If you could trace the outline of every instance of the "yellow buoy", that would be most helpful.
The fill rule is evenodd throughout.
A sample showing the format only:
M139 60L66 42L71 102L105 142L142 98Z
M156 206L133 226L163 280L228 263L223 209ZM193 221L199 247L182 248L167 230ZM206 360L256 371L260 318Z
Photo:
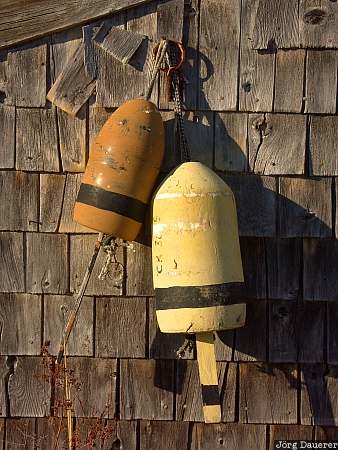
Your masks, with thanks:
M198 162L190 162L182 164L168 176L158 189L153 199L153 239L152 243L153 277L156 299L156 312L160 330L167 333L197 333L197 348L205 418L207 422L220 422L220 412L216 365L213 341L213 331L230 329L243 326L245 322L246 305L231 297L231 291L244 281L240 250L236 208L234 196L228 185L210 169Z

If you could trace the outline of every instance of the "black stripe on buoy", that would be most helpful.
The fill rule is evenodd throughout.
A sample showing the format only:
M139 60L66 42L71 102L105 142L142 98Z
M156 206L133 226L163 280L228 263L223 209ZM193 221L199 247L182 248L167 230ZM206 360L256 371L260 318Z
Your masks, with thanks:
M139 223L143 222L147 207L148 205L134 198L118 193L107 191L101 188L87 184L81 184L77 199L78 202L116 213L134 220Z
M181 286L165 288L155 288L156 304L156 309L160 310L190 308L199 308L217 306L225 306L235 304L240 304L244 303L243 299L238 295L243 287L243 283L237 282L227 283L214 285L200 286Z
M201 385L202 395L203 404L204 406L209 405L219 405L220 403L220 396L219 392L218 385Z

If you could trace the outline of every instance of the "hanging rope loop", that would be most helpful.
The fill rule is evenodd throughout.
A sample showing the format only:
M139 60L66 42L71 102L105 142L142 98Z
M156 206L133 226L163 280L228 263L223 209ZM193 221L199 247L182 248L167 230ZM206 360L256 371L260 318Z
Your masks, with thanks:
M155 47L152 56L153 61L152 62L151 74L149 83L144 96L145 100L149 100L151 96L156 79L159 72L167 51L168 43L167 39L162 39Z

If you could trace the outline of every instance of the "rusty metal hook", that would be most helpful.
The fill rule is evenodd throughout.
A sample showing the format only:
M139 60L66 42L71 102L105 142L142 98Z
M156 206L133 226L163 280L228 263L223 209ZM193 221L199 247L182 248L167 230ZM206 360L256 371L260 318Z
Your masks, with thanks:
M179 62L175 65L167 67L161 67L161 71L165 72L167 77L170 77L172 73L173 72L179 69L185 61L186 59L186 51L182 43L172 40L168 40L168 42L173 44L177 46L179 50L180 54L180 57ZM158 48L160 44L159 43L154 47L153 52L153 54L156 55Z

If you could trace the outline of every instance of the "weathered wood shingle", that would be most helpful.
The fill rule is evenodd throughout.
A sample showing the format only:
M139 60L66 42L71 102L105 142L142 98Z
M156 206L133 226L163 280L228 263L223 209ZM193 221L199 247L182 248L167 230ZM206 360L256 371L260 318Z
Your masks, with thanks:
M0 294L0 320L1 324L0 353L6 355L36 355L40 354L41 348L41 331L42 303L41 296L26 294Z
M0 235L0 264L2 269L0 273L0 292L24 292L25 287L24 256L24 250L23 233L1 232Z
M0 135L0 150L1 154L0 165L1 168L14 168L15 162L15 108L12 106L0 106L0 126L2 131Z
M16 115L16 170L22 170L35 171L58 172L60 167L59 162L55 109L17 109Z
M310 135L310 145L309 168L311 174L321 176L338 175L338 116L311 116Z
M96 299L96 333L95 352L96 356L102 357L140 358L145 357L146 345L147 304L145 298L139 298L135 297L131 298L105 297Z
M23 231L38 231L38 206L39 174L30 174L19 171L0 171L0 230Z
M306 73L306 81L305 104L306 112L313 113L336 113L337 81L337 52L330 50L307 50Z
M44 295L44 314L43 341L47 346L49 353L55 355L59 349L60 339L69 315L70 310L74 302L73 296L57 295ZM93 356L94 348L94 298L84 296L77 318L77 319L67 344L67 354L74 356Z
M27 291L31 293L48 293L63 294L68 291L68 241L65 235L57 234L29 233L27 236L27 251L26 249L27 260L26 279Z
M305 165L306 116L302 115L280 114L255 114L249 116L248 129L249 151L249 165L251 171L259 174L270 175L293 174L303 174Z
M164 361L123 359L120 363L121 365L120 383L121 388L120 392L121 406L120 414L122 419L173 420L174 366L173 361Z
M332 237L332 222L331 179L305 179L284 177L280 179L279 199L279 233L281 237Z
M239 0L231 0L227 2L220 2L217 0L202 0L200 8L200 36L199 51L203 56L200 60L200 82L203 86L203 93L199 92L199 97L198 104L200 109L235 110L237 103L237 92L238 66L240 31L240 11L241 5ZM224 23L227 23L227 32L224 34Z
M47 66L47 43L36 43L14 49L9 51L7 61L6 104L27 107L44 107L46 103L47 74L46 70Z
M253 363L240 364L240 421L246 423L297 423L297 372L295 366L281 365L272 366L268 365L257 365Z
M298 113L302 112L303 100L304 66L305 62L305 50L291 50L285 51L281 50L277 52L276 59L275 91L274 94L274 111L279 112L291 112Z

